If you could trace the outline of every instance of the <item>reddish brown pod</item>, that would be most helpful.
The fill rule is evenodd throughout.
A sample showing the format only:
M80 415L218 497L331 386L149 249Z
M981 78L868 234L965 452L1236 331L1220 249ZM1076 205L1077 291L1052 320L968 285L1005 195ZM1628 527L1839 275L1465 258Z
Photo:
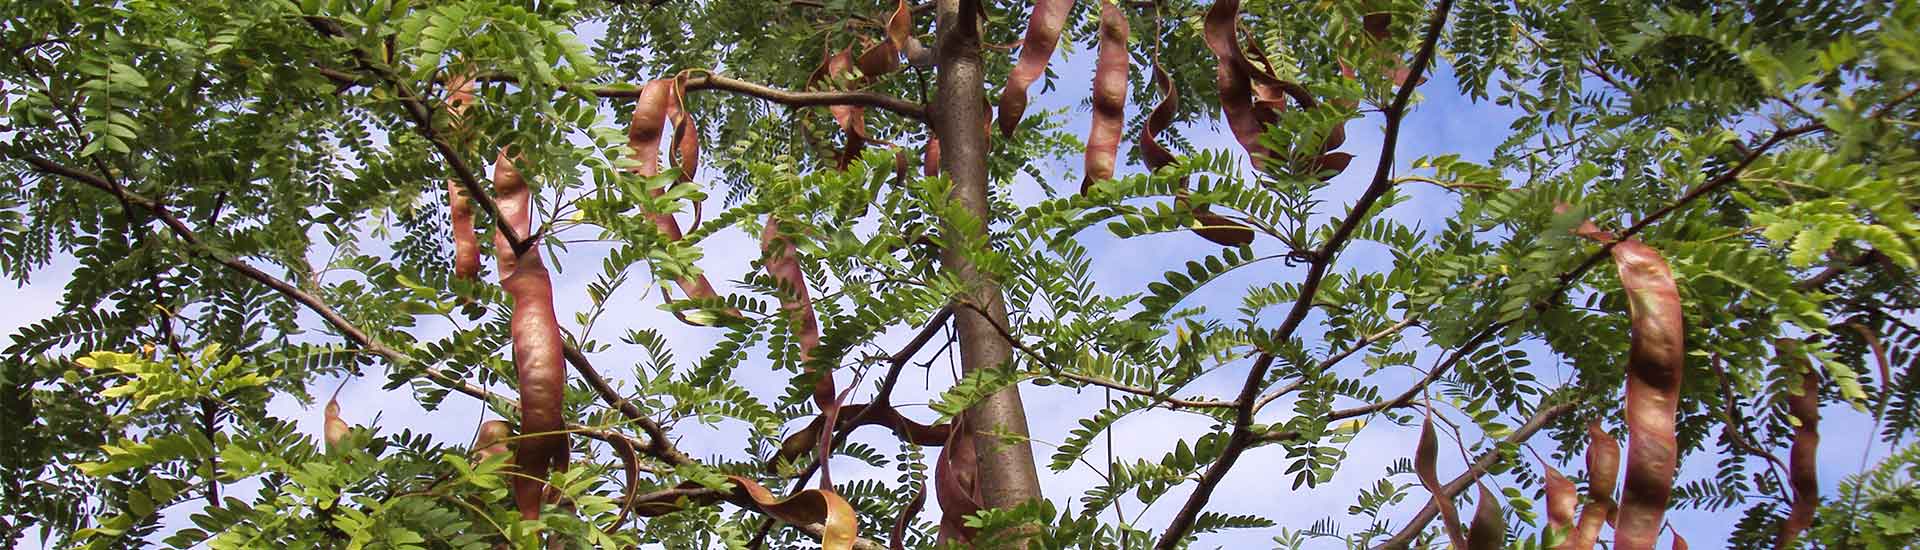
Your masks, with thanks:
M792 524L802 525L819 523L823 529L821 544L822 550L850 550L858 536L857 516L850 504L831 490L812 489L804 490L785 498L777 498L765 487L753 480L739 476L728 476L729 480L739 487L753 505L771 517Z
M639 175L650 177L659 174L659 155L665 124L671 112L679 112L680 108L675 101L676 87L673 80L652 80L642 88L628 131L629 143L633 159L640 164L635 170ZM717 299L718 295L704 274L681 277L676 283L690 299ZM677 219L671 213L649 213L648 217L663 236L670 241L679 241L684 235ZM690 178L690 169L698 163L697 142L691 145L676 138L676 149L680 151L678 161L682 162L683 178ZM697 139L690 120L676 123L690 139ZM684 322L694 325L706 324L675 313ZM664 194L664 189L649 190L656 196ZM688 147L694 147L691 151L683 149ZM687 116L682 112L679 117ZM734 316L738 313L727 312Z
M1149 114L1142 130L1139 145L1142 159L1149 169L1155 171L1173 164L1175 156L1158 142L1158 136L1170 126L1178 110L1179 94L1169 75L1157 63L1154 67L1154 81L1162 91L1162 98ZM1190 208L1197 224L1191 229L1194 233L1210 241L1223 246L1242 246L1253 242L1255 234L1250 227L1213 212L1205 205ZM1189 208L1187 181L1183 177L1174 187L1176 208Z
M530 191L507 148L501 148L494 165L493 184L494 197L502 218L515 234L525 237L531 235L531 204ZM514 247L505 234L496 231L493 238L498 268L498 276L503 283L510 277L516 265Z
M454 245L453 269L456 279L478 280L480 265L480 251L474 224L473 206L465 188L457 179L449 179L448 184L449 218L450 231ZM471 79L461 75L449 80L448 87L450 91L445 103L453 118L456 128L461 125L466 111L475 100L474 85Z
M866 144L870 139L865 130L864 115L865 109L855 105L836 104L828 106L830 113L842 130L845 142L837 164L838 169L845 170L855 159L859 158ZM859 82L853 76L856 65L850 47L826 55L821 65L808 80L809 88L823 81L830 81L834 87L846 86Z
M1575 510L1578 500L1575 485L1557 470L1543 463L1546 490L1547 524L1549 529L1565 534L1570 534L1574 524Z
M1797 340L1783 338L1776 341L1776 350L1783 358L1787 367L1793 369L1801 380L1800 387L1785 398L1789 414L1794 419L1793 434L1790 452L1788 481L1792 497L1789 514L1781 526L1776 538L1776 548L1791 548L1796 539L1811 526L1820 501L1817 465L1817 449L1821 438L1817 428L1820 421L1819 401L1820 377Z
M1130 65L1127 45L1129 30L1126 15L1112 2L1100 0L1099 44L1091 98L1093 115L1085 149L1085 172L1081 192L1086 193L1093 184L1113 177L1123 124Z
M515 463L522 476L516 476L512 483L514 498L523 518L538 518L546 494L546 479L553 470L565 468L568 459L564 412L564 393L566 378L562 339L554 306L550 276L542 261L538 247L530 247L523 253L516 255L504 237L496 235L506 276L502 286L513 302L509 326L520 395L522 437L516 446ZM504 216L517 233L529 234L531 223L528 208L530 194L504 148L496 162L495 189ZM515 211L509 212L509 203L516 205Z
M1574 531L1557 550L1591 550L1597 544L1601 528L1612 521L1613 514L1616 509L1614 496L1617 485L1620 454L1618 442L1595 421L1588 425L1589 446L1587 450L1588 503L1580 512Z
M941 518L938 533L938 542L943 545L950 542L964 545L972 540L977 531L965 524L965 517L980 512L983 500L978 484L976 448L976 436L964 420L956 419L947 441L936 458L934 476L936 500L941 509Z
M507 441L511 438L512 431L511 427L507 422L500 420L490 420L481 424L477 434L472 453L477 461L483 461L494 456L505 454L510 451Z
M1259 136L1264 132L1261 118L1255 114L1251 74L1254 70L1239 45L1237 30L1239 14L1239 0L1218 0L1211 5L1203 18L1203 36L1205 44L1216 59L1216 83L1224 116L1231 132L1244 149L1257 160L1267 156L1267 151L1259 142Z
M1675 425L1679 393L1684 372L1685 330L1682 307L1675 279L1668 264L1657 251L1635 239L1619 240L1588 222L1576 231L1582 236L1603 243L1614 243L1610 250L1629 304L1631 340L1625 405L1629 436L1625 480L1616 523L1616 548L1620 550L1650 550L1658 540L1677 471L1677 447Z
M1042 76L1057 45L1074 0L1035 0L1021 46L1018 60L1009 75L1007 83L999 99L998 116L999 129L1003 135L1010 136L1017 130L1029 101L1028 88Z
M1444 492L1437 473L1438 442L1429 410L1423 422L1421 435L1416 448L1416 455L1414 459L1416 474L1425 489L1431 494L1442 521L1442 526L1453 548L1469 548L1469 541L1463 532L1457 508L1451 497Z

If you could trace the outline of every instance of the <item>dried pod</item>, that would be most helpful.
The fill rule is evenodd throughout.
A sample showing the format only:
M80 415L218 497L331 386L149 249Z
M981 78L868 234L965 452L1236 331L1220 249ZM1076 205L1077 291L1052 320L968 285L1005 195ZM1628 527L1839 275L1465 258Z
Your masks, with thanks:
M1545 472L1547 519L1547 525L1550 529L1566 534L1574 527L1574 516L1578 498L1574 484L1557 470L1543 463L1542 465Z
M449 225L454 246L453 271L456 278L471 280L478 280L480 268L480 251L474 224L473 206L464 186L458 179L452 179L448 181ZM456 126L460 124L468 107L474 100L474 83L463 75L450 80L448 84L450 92L445 102L449 111L453 116Z
M1789 514L1781 526L1776 539L1776 548L1785 549L1792 548L1795 540L1811 526L1820 501L1818 477L1817 450L1820 439L1818 425L1820 420L1819 401L1820 378L1797 340L1781 339L1776 342L1776 350L1786 361L1787 366L1798 372L1801 384L1797 392L1789 394L1785 399L1789 413L1795 421L1789 461L1789 484L1792 496Z
M675 84L668 80L653 80L643 87L629 127L629 146L632 151L632 158L640 164L635 173L644 176L659 175L659 151L665 124L670 112L679 109L674 103ZM713 299L719 296L703 273L681 278L675 282L690 299ZM678 241L684 237L676 217L669 213L649 213L648 217L667 240ZM691 154L682 150L679 161L697 165L697 144ZM706 324L680 315L681 321L694 325ZM724 315L738 318L738 312L726 311ZM664 190L650 190L656 196L664 194Z
M1205 44L1216 59L1216 82L1224 116L1232 133L1243 148L1254 158L1257 167L1268 152L1258 141L1263 129L1260 118L1255 114L1251 76L1252 68L1238 42L1237 26L1239 15L1239 0L1218 0L1211 5L1203 18L1203 36Z
M1016 131L1028 104L1028 88L1045 73L1046 67L1056 46L1074 0L1036 0L1022 41L1018 60L1009 75L1007 83L999 99L998 116L999 129L1003 135L1010 136Z
M1421 436L1417 444L1415 460L1416 474L1425 489L1429 491L1440 514L1443 528L1454 548L1468 548L1468 542L1463 533L1456 506L1452 499L1445 494L1437 475L1438 442L1429 410L1423 422Z
M1574 532L1558 550L1591 550L1597 543L1602 526L1611 523L1616 508L1614 495L1617 484L1620 459L1620 449L1617 441L1594 421L1588 427L1589 445L1586 458L1589 487L1588 492L1589 502L1581 511Z
M902 54L910 51L913 47L911 6L904 0L896 0L896 5L885 25L885 39L874 44L862 53L856 63L865 78L871 79L898 71L900 67L900 58Z
M493 189L495 200L502 218L515 234L527 237L531 235L531 206L530 191L521 173L514 164L508 149L503 147L496 158L493 177ZM498 276L503 283L510 277L516 265L514 247L505 234L496 231L493 238L498 269Z
M500 420L490 420L481 424L477 434L472 453L478 461L483 461L494 456L504 454L510 451L507 441L511 438L512 431L511 427L507 422Z
M336 399L331 399L324 409L324 419L323 436L326 446L330 449L339 445L350 432L350 426L340 418L340 407Z
M552 470L566 468L568 448L564 414L564 391L566 384L566 366L563 355L563 343L554 306L550 276L543 264L538 247L530 247L525 253L514 254L510 245L501 251L503 260L512 262L502 286L513 302L509 325L521 405L523 438L516 445L515 464L523 476L516 476L512 484L516 505L524 518L537 519L546 493L546 479ZM504 149L496 163L495 191L503 198L513 196L521 211L517 217L506 215L510 224L523 233L530 230L527 190ZM502 212L507 212L506 200L502 200ZM495 241L505 244L502 236Z
M1499 550L1505 547L1507 530L1506 522L1497 498L1492 492L1483 485L1478 485L1479 490L1473 522L1467 534L1467 550Z
M936 500L942 510L937 540L941 546L950 542L965 545L976 535L976 530L965 525L965 517L980 512L983 500L978 483L975 435L964 420L957 420L948 440L937 457L934 471Z
M851 506L841 497L832 491L815 489L804 490L783 499L776 499L768 489L751 479L738 476L728 476L729 480L741 488L753 505L771 517L792 524L805 524L820 523L823 528L821 545L823 550L850 550L857 536L857 516Z
M1657 251L1635 239L1619 240L1588 222L1576 231L1581 236L1604 243L1613 242L1611 252L1629 304L1631 340L1626 397L1626 411L1629 439L1624 487L1616 520L1616 548L1620 550L1652 549L1659 535L1677 471L1676 415L1685 357L1683 312L1675 280L1666 261Z
M1128 84L1129 56L1127 45L1129 30L1126 17L1114 3L1102 0L1099 30L1099 44L1091 99L1093 115L1085 149L1085 172L1081 192L1086 193L1094 183L1112 178L1114 174L1118 147L1121 137Z
M1178 92L1169 75L1156 63L1154 67L1154 81L1162 91L1162 99L1149 114L1141 132L1140 143L1141 157L1149 169L1156 171L1173 163L1175 159L1174 155L1158 142L1158 135L1170 126L1178 109ZM1196 224L1191 231L1210 241L1223 246L1242 246L1253 242L1254 233L1251 228L1213 212L1206 206L1190 207L1187 191L1187 183L1184 178L1175 185L1175 207L1180 208L1191 208Z
M839 169L845 170L852 161L859 158L866 142L870 140L865 130L864 119L864 108L852 105L836 104L828 106L830 113L844 133L845 142L837 164ZM853 76L856 68L851 48L849 47L826 55L821 66L816 69L808 81L809 87L816 86L821 80L829 81L832 87L841 87L856 83Z

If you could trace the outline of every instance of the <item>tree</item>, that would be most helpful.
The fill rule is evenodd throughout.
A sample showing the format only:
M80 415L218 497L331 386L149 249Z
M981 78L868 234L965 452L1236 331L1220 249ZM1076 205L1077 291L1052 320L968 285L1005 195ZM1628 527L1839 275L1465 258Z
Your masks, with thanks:
M193 546L594 547L1181 547L1219 544L1243 529L1281 545L1590 547L1610 523L1615 548L1652 548L1674 510L1724 511L1730 547L1842 546L1901 537L1897 478L1913 451L1848 485L1845 504L1821 499L1820 426L1872 426L1866 447L1897 446L1920 421L1916 313L1920 3L1605 1L1071 2L741 0L724 2L315 0L151 1L6 4L0 157L0 272L22 286L53 264L72 269L56 314L21 328L4 352L0 534L67 547ZM1422 107L1471 103L1508 107L1516 119L1493 150L1455 150L1447 136L1409 133ZM1214 498L1230 475L1324 503L1354 499L1344 520L1221 511ZM1400 433L1399 460L1356 494L1325 494L1358 437ZM380 403L339 401L341 385L377 378L430 411L429 421L396 431L379 427ZM1092 412L1056 441L1030 431L1027 406L1098 397ZM1143 286L1093 276L1101 256L1126 253L1166 273ZM1042 494L1041 464L1054 474L1087 466L1100 480L1080 494ZM1090 81L1088 118L1027 105ZM1197 433L1115 432L1147 417L1203 420ZM1114 435L1164 442L1165 456L1115 457ZM895 399L914 377L928 378L930 412ZM1864 531L1835 521L1861 508L1887 518ZM1471 488L1474 511L1464 524L1456 501ZM328 395L323 415L290 409ZM831 465L868 467L834 481ZM454 407L483 404L491 421Z

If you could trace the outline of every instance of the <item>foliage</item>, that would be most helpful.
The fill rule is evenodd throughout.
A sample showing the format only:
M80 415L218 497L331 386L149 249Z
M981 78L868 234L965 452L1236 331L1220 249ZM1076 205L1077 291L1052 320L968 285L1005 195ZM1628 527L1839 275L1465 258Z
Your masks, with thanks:
M1476 487L1475 540L1544 547L1534 502L1543 478L1522 448L1564 467L1587 454L1589 422L1626 437L1622 397L1641 303L1616 245L1575 236L1584 220L1655 250L1671 268L1685 325L1674 427L1682 467L1670 507L1725 512L1732 547L1771 546L1785 519L1790 480L1782 460L1801 422L1788 405L1809 386L1828 421L1873 426L1877 445L1920 431L1920 218L1920 2L1377 0L1305 3L1122 2L1104 43L1129 53L1123 118L1101 100L1103 127L1124 126L1125 144L1152 132L1179 157L1148 171L1132 146L1110 180L1063 169L1092 141L1074 107L991 121L984 216L957 200L972 184L926 160L932 137L952 160L959 132L927 121L957 107L935 95L955 58L937 43L935 13L974 2L731 0L725 2L553 0L6 2L0 22L0 275L59 295L58 312L20 327L0 357L0 541L67 547L534 547L550 536L593 547L788 547L818 544L826 511L779 509L747 486L848 505L863 543L957 547L956 526L986 548L1024 537L1042 547L1170 548L1272 538L1277 547L1360 546L1444 539L1413 510ZM494 280L453 275L448 180L486 197L488 159L510 151L532 190L532 246L553 270L570 373L562 404L572 459L536 519L512 509L510 460L463 439L474 410L518 422L512 298ZM1913 535L1914 446L1825 496L1803 545L1898 547ZM1099 481L937 522L916 512L925 500L947 512L972 463L924 447L1049 446L1048 474L1090 469ZM1098 1L1067 7L1057 60L1025 61L1035 99L1074 94L1102 37ZM361 379L418 400L434 429L381 429L381 403L344 402L349 436L327 446L312 404ZM669 168L650 174L623 133L644 83L676 82ZM1030 402L1089 404L1057 434L1022 434L955 423L1012 387ZM1215 485L1285 480L1294 501L1352 502L1344 514L1297 518L1209 503ZM1489 151L1406 126L1472 103L1514 114ZM1429 413L1436 448L1462 482L1415 480L1413 429ZM1022 43L1031 3L989 6L980 43ZM999 292L1009 309L991 334L950 334L948 319L993 309L978 291ZM1405 455L1383 473L1349 468L1361 440L1397 442ZM813 399L819 379L865 410L822 430L801 428L840 403ZM797 256L797 278L751 243L773 219ZM1222 248L1189 232L1215 218L1253 231L1253 244ZM986 47L982 88L1002 90L1019 54ZM452 79L479 81L475 103L457 115L442 105ZM1145 112L1175 94L1173 127L1146 129ZM1114 438L1154 440L1165 454L1115 455ZM840 475L825 492L804 491L824 456ZM1221 30L1246 66L1215 73ZM1153 434L1135 422L1172 418L1205 429ZM835 64L839 52L885 51L888 63ZM1008 365L978 365L983 340L1013 355ZM676 282L706 276L720 293L688 296ZM889 402L895 387L927 388L927 403ZM1237 75L1254 86L1234 97L1217 84ZM474 225L497 233L496 211L480 207ZM72 281L56 291L43 278L64 269Z

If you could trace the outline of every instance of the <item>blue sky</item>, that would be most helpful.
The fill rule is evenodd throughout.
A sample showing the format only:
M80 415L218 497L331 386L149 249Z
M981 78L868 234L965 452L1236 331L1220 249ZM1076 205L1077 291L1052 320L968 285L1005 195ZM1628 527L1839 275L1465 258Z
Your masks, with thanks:
M1249 452L1216 492L1211 511L1265 515L1297 530L1325 517L1345 520L1348 531L1361 525L1343 516L1360 488L1370 486L1391 461L1412 456L1416 431L1377 421L1347 446L1348 459L1332 482L1310 491L1289 491L1283 451L1274 446ZM1421 90L1427 99L1408 116L1395 165L1402 171L1419 156L1455 153L1469 160L1485 160L1504 136L1517 112L1488 103L1465 102L1445 65ZM382 391L383 375L347 381L340 398L351 424L370 424L376 415L384 432L407 428L453 442L467 442L484 410L473 400L450 396L437 411L424 411L406 390ZM1095 259L1093 276L1108 295L1135 292L1160 279L1160 273L1214 249L1190 234L1179 233L1119 241L1098 227L1082 234ZM654 327L665 333L682 364L694 361L720 338L720 331L686 327L658 309L659 294L642 294L644 275L610 300L620 306L602 320L593 336L616 347L596 360L608 376L631 384L632 374L621 360L634 355L616 340L628 328ZM1037 455L1042 465L1071 428L1102 405L1102 392L1055 387L1024 389ZM1180 439L1192 440L1205 433L1210 422L1194 415L1157 411L1126 418L1113 432L1116 458L1156 460ZM1829 494L1841 478L1858 470L1870 427L1863 415L1829 406L1821 457L1822 486ZM20 328L54 313L73 262L62 260L36 274L0 314L0 331L10 339ZM1349 138L1342 150L1358 155L1351 168L1323 192L1327 211L1338 212L1363 190L1380 148L1380 118L1376 115L1349 124ZM1061 49L1068 57L1054 64L1060 78L1053 93L1038 94L1030 111L1066 109L1069 130L1084 131L1089 121L1081 108L1091 67L1089 51ZM703 265L724 294L758 254L757 240L743 231L729 230L708 241ZM570 267L553 282L562 320L587 307L585 289L607 248L576 244L559 261ZM1457 206L1449 194L1429 185L1411 188L1412 198L1389 214L1415 227L1436 228ZM681 445L695 456L737 455L742 426L724 423L718 426L675 426ZM1738 516L1677 510L1668 517L1697 548L1717 549ZM1299 270L1274 267L1238 272L1219 283L1218 290L1195 301L1229 313L1244 285L1278 279L1299 279ZM1061 506L1078 507L1078 495L1099 482L1098 474L1083 465L1064 472L1042 475L1048 496ZM942 365L931 372L930 386L924 389L917 374L909 374L895 399L907 414L925 419L931 415L921 404L949 381ZM741 369L741 381L768 401L781 394L786 380L759 364ZM281 398L270 405L272 414L301 419L302 430L317 436L321 428L320 408ZM1264 547L1277 530L1257 530L1205 537L1200 546ZM1236 390L1244 363L1201 380L1190 391L1224 397ZM1200 125L1183 129L1197 147L1241 151L1224 129ZM1163 526L1188 493L1180 487L1146 512L1140 525L1153 530ZM1565 380L1568 368L1535 344L1526 344L1541 380ZM842 460L835 462L836 481L870 478L892 481L897 474ZM1692 456L1683 465L1682 482L1712 473L1716 456ZM1056 188L1071 189L1078 180L1078 156L1060 161ZM1416 374L1409 370L1377 376L1382 392L1398 393ZM1429 366L1437 355L1415 331L1400 347L1422 353L1418 365ZM1425 493L1415 487L1410 498L1394 508L1394 519L1405 518L1424 503ZM1038 186L1022 177L1013 194L1023 204L1042 198ZM881 349L896 350L915 329L903 326L878 343ZM1361 249L1347 253L1345 266L1385 267ZM1443 451L1439 470L1448 478L1462 470L1461 457ZM452 325L423 318L419 331L427 335L445 334ZM860 438L887 452L894 448L878 431L865 431ZM173 507L171 526L196 509L198 500ZM1269 407L1263 421L1283 420L1289 409L1284 402ZM336 381L321 380L312 391L323 395ZM1572 476L1582 469L1578 463L1556 465ZM1361 365L1356 357L1340 372L1356 374ZM715 193L707 211L719 211L721 193ZM231 495L258 485L245 483L228 489ZM1128 514L1139 513L1139 502L1124 502ZM1871 447L1870 460L1885 455L1884 447ZM1273 243L1261 243L1263 251L1277 251ZM1122 167L1123 174L1142 169L1135 165ZM938 518L931 501L926 518ZM307 325L321 326L308 314Z

